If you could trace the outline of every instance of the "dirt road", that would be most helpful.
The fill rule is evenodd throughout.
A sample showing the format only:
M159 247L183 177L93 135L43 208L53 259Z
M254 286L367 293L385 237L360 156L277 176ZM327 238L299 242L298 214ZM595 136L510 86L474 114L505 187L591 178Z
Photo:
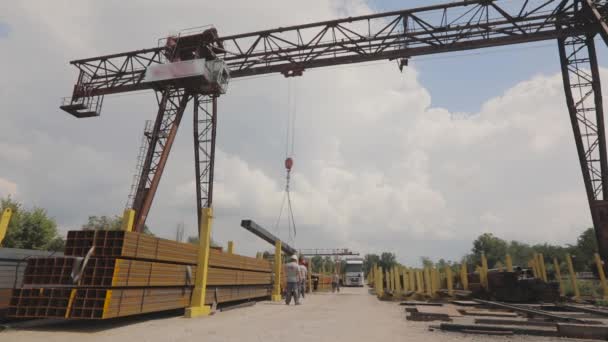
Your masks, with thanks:
M406 321L403 308L394 303L380 302L363 288L343 288L340 294L325 293L308 296L300 306L268 302L259 302L256 306L222 312L210 317L195 319L187 319L175 316L134 318L105 322L71 322L34 328L10 329L0 333L0 341L90 342L105 341L117 342L163 341L261 341L265 342L284 341L295 342L326 341L330 342L345 341L422 341L426 342L443 341L552 341L556 339L518 336L512 337L493 337L481 335L466 335L458 333L447 333L428 330L428 323Z

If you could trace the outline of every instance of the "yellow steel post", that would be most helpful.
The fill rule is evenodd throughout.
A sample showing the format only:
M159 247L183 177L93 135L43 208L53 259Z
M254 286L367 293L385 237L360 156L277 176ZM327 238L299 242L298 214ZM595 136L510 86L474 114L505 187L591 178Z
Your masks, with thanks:
M422 270L418 270L416 273L417 287L418 291L417 292L421 294L424 293L424 285L423 272Z
M506 268L508 272L513 272L512 258L511 258L510 254L507 254L506 257Z
M282 300L281 291L282 269L283 265L282 264L282 243L279 239L275 243L274 269L274 284L272 293L271 300L275 302L279 302Z
M386 283L386 288L387 292L391 292L391 286L390 275L390 271L386 270L384 270L384 274Z
M436 291L438 290L439 283L438 285L437 269L435 267L431 267L433 268L430 268L430 279L431 295L434 296L436 295Z
M468 290L468 274L466 264L464 261L461 263L460 272L460 278L462 286L464 291Z
M606 282L606 278L602 261L598 253L595 253L594 255L597 269L600 280L603 290L604 299L608 299L608 286Z
M378 266L376 274L376 278L377 278L374 286L376 291L376 293L379 298L383 296L384 294L383 278L382 269L383 268L379 267Z
M393 269L394 288L394 293L399 294L400 292L399 274L399 270L398 266L394 266Z
M312 278L312 259L308 259L307 266L307 277L309 293L312 293L313 291Z
M426 293L428 296L432 296L433 294L431 282L431 273L428 267L425 267L424 272L424 281L425 285Z
M232 241L228 241L227 248L227 252L230 254L234 254L234 242Z
M0 220L0 244L1 244L6 235L6 234L8 227L12 214L12 209L10 208L6 208L3 212L1 217Z
M130 232L133 230L134 221L135 217L135 210L131 209L125 209L123 213L122 230Z
M536 264L536 256L534 256L533 259L528 262L528 266L532 268L533 275L536 279L537 278L539 277Z
M481 271L483 275L482 282L482 286L487 290L489 286L488 285L488 266L487 259L484 253L483 252L481 257L482 265Z
M434 267L432 270L433 270L434 280L435 284L434 289L436 291L440 289L441 289L441 279L439 269Z
M554 268L555 272L555 276L557 279L559 283L560 296L565 296L565 291L563 281L561 276L561 272L559 262L558 264L557 258L554 257L553 260Z
M451 297L453 294L453 280L451 267L448 265L445 266L445 271L447 286L448 293Z
M414 269L410 269L409 272L409 279L410 291L416 291L416 280L415 271Z
M210 243L210 239L213 216L212 208L201 208L201 215L202 217L199 229L199 242L197 266L195 285L191 299L190 307L186 308L185 315L186 317L191 318L209 315L210 313L210 306L205 305L207 279L208 274Z
M574 293L574 300L578 300L580 297L580 293L577 281L576 276L570 254L566 254L566 259L568 267L569 274L572 286Z
M548 280L547 275L544 260L544 255L541 253L539 253L538 256L539 260L538 261L539 268L541 277L544 282L548 282L546 281Z
M410 290L409 286L409 282L408 269L405 267L402 268L403 286L403 292L404 294L408 292Z

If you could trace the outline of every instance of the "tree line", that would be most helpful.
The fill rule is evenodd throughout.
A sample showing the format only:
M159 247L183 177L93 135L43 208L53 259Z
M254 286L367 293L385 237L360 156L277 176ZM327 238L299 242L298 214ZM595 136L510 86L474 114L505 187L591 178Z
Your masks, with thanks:
M541 244L530 244L514 240L508 241L488 233L481 234L472 243L471 252L465 255L462 260L454 261L441 258L437 260L427 256L423 256L419 259L423 267L436 267L442 270L447 266L457 272L464 261L470 270L481 263L482 254L485 254L489 268L500 268L505 267L505 258L508 253L511 257L514 266L528 267L528 261L532 259L535 253L543 254L548 272L553 272L553 258L559 260L560 268L565 268L566 255L570 254L576 271L587 271L596 272L594 255L597 251L597 244L594 228L586 228L578 237L575 243L562 246L545 243ZM366 275L374 264L386 270L399 264L394 253L384 252L379 255L375 254L365 254L364 259L364 270Z

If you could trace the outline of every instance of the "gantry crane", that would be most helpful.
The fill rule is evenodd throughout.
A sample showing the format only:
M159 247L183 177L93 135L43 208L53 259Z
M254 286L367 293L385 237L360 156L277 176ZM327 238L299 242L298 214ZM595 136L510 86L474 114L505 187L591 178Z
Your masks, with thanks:
M218 97L226 92L229 79L272 73L281 73L287 77L300 76L306 69L379 60L397 60L401 69L407 65L409 59L416 56L552 40L557 41L567 105L593 222L601 256L608 261L608 166L601 89L594 38L599 35L608 45L608 0L467 0L430 6L313 23L220 37L215 28L167 37L157 47L72 61L79 73L71 98L65 99L61 108L77 118L99 116L105 95L150 89L157 93L158 107L132 206L136 213L135 230L142 231L185 109L189 101L194 103L194 133L197 206L200 226L202 209L212 207L215 146Z

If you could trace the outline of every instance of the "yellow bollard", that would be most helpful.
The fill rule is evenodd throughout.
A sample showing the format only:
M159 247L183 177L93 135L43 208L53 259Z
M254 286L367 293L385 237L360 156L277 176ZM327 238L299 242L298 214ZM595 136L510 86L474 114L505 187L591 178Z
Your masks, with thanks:
M199 229L199 244L197 266L195 285L191 299L190 307L186 308L185 315L187 318L191 318L209 315L211 310L210 306L205 305L207 279L208 273L211 228L212 226L213 212L211 208L201 208L202 219Z
M546 270L544 261L544 257L542 253L538 254L538 264L541 278L545 283L548 280Z
M559 283L560 296L562 297L565 296L565 291L563 281L561 276L561 272L559 262L558 264L557 258L553 258L554 268L555 272L555 276L557 279Z
M410 291L416 291L416 279L415 272L417 272L413 269L410 269L409 272L408 280L409 280Z
M234 254L234 242L232 241L228 241L227 248L227 253L232 254Z
M572 286L574 293L574 300L578 300L580 297L580 293L578 285L571 258L570 254L566 254L566 259L568 267L569 274Z
M8 227L12 214L13 213L11 208L6 208L3 212L1 217L0 220L0 244L1 244L6 235Z
M426 295L431 296L433 295L431 283L431 273L428 267L425 267L424 272L424 280L426 292Z
M595 253L594 255L599 277L600 277L600 281L603 289L604 299L608 299L608 286L606 282L606 278L602 261L598 253Z
M123 213L122 228L123 231L131 232L133 229L134 222L135 216L135 210L131 209L125 209Z
M452 271L450 267L451 266L446 265L445 267L445 271L447 286L448 293L451 297L453 294L453 282Z
M461 285L462 283L463 290L467 291L468 289L468 274L466 264L464 261L461 264L460 271Z
M486 256L482 253L481 259L482 263L482 266L481 271L483 274L482 286L487 290L489 288L488 283L488 265Z
M272 293L271 300L275 302L279 302L282 300L281 291L282 269L283 265L282 264L282 243L279 239L275 243L274 269L274 284Z
M512 258L511 258L510 254L507 254L505 259L506 261L506 268L508 272L513 272Z

